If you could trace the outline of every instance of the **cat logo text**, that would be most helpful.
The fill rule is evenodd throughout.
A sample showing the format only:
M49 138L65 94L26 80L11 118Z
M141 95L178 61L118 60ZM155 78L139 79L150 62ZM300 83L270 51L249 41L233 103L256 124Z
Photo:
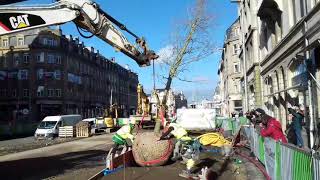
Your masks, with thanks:
M28 19L28 15L19 15L21 16L14 17L10 17L9 20L11 25L13 29L17 29L24 28L30 26L29 20Z

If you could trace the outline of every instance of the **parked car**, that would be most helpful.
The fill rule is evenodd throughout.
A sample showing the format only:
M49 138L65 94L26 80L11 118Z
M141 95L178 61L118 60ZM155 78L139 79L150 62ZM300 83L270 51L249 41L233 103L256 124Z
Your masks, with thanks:
M38 126L35 132L34 137L38 139L39 138L52 138L58 136L59 131L59 127L68 126L74 126L82 119L81 115L75 115L65 115L53 116L49 116L45 117L42 121Z

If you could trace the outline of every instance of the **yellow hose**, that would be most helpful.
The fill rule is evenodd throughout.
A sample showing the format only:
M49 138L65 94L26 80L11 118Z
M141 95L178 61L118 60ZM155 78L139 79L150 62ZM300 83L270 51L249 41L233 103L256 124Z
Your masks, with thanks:
M219 147L221 147L225 145L231 145L231 142L225 139L221 134L217 133L208 133L197 137L197 138L201 144L205 146L209 145Z

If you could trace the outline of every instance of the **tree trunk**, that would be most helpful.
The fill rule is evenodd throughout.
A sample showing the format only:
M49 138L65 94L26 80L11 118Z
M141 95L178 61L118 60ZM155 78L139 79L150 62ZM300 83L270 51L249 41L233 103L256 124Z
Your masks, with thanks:
M179 52L174 62L170 68L165 89L165 94L162 100L159 105L160 105L159 111L161 112L161 110L163 115L165 118L166 112L166 104L170 88L171 88L172 81L173 79L177 74L177 72L183 60L183 57L192 39L194 33L197 27L198 20L198 16L194 21L191 26L191 29L185 41L184 45L180 51ZM155 133L159 132L160 134L161 123L160 125L161 120L157 120L156 123L154 130ZM159 97L158 99L158 104L159 102Z

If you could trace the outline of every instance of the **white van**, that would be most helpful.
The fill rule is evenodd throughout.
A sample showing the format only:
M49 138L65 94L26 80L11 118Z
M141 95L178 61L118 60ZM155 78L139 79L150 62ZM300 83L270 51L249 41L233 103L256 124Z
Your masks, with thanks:
M81 115L61 115L59 116L49 116L45 117L42 121L38 126L35 132L34 137L37 138L53 138L53 137L58 135L59 131L59 127L68 126L74 126L82 119Z

